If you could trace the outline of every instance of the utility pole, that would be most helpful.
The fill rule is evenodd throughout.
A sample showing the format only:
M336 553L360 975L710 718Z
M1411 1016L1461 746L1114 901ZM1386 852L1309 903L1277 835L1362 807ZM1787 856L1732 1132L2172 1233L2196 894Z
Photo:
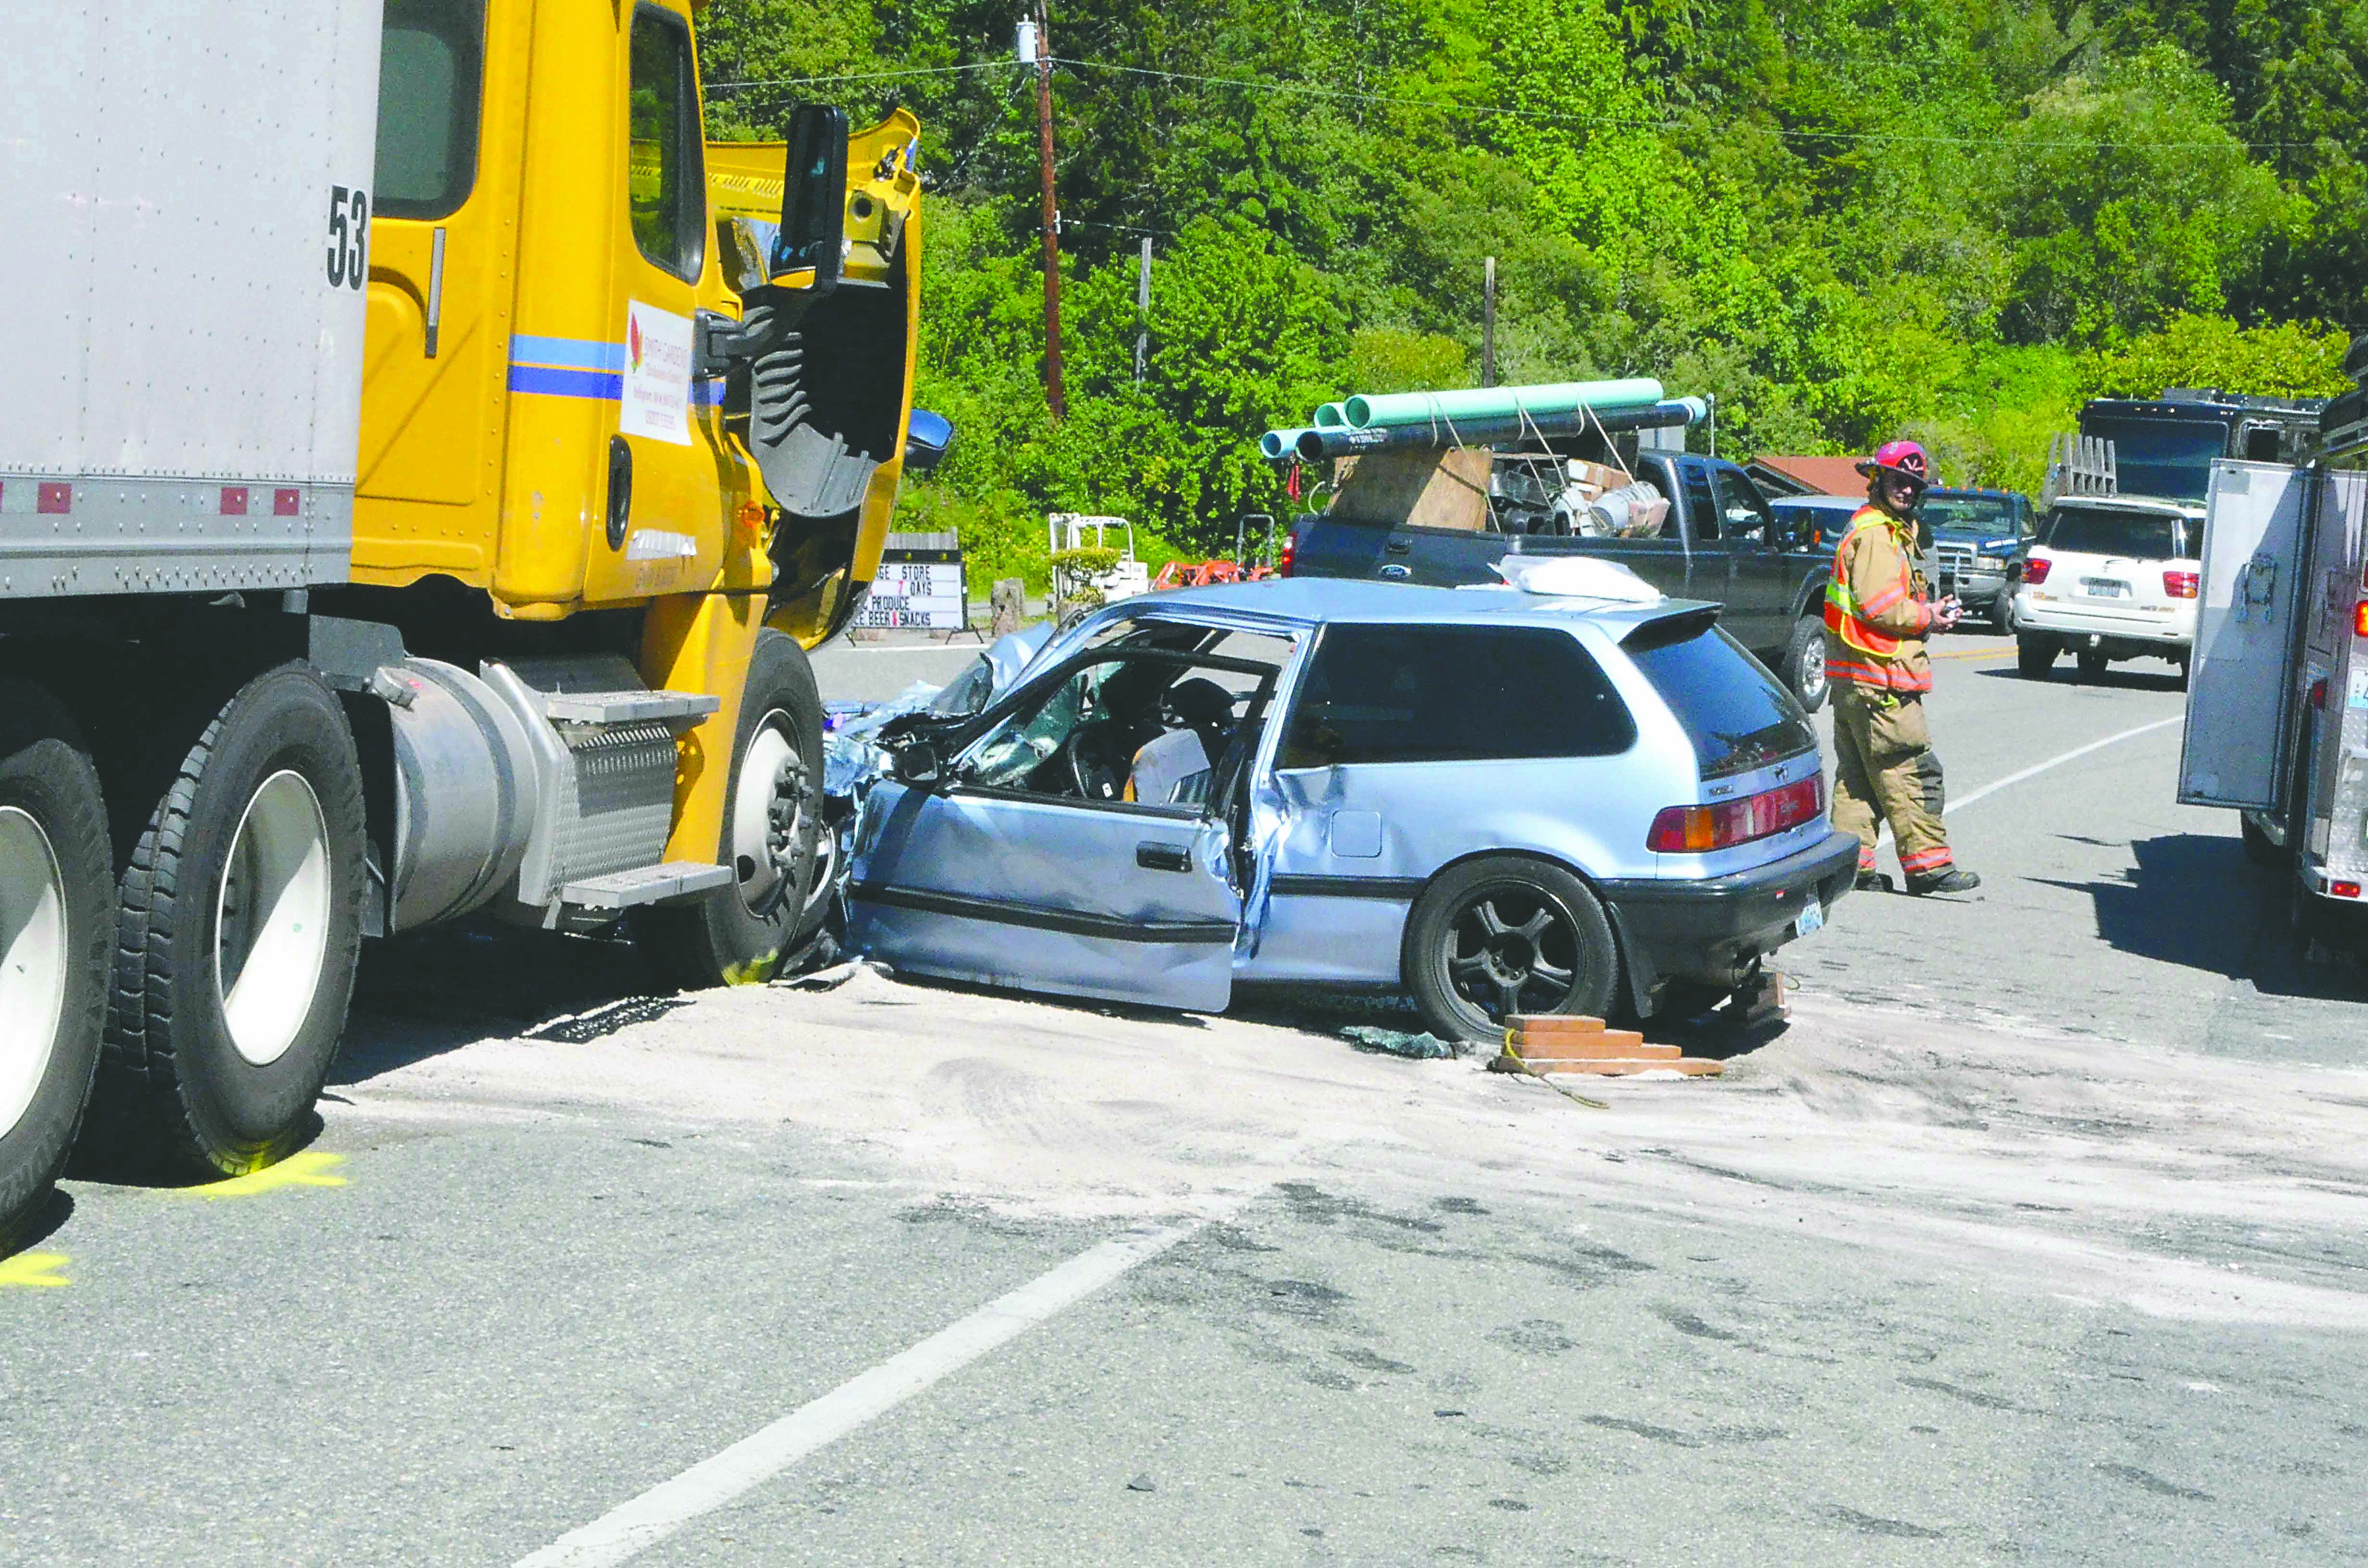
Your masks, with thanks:
M1139 328L1134 358L1134 381L1139 386L1143 381L1146 371L1148 334L1148 313L1150 306L1152 240L1146 234L1141 242L1136 304L1138 309Z
M1484 266L1484 304L1482 350L1481 384L1485 389L1496 385L1495 335L1497 310L1497 279L1496 258L1492 256L1486 258Z
M1032 33L1023 25L1020 42L1023 62L1032 53L1038 76L1041 207L1043 254L1045 339L1044 378L1051 416L1056 422L1066 417L1060 326L1060 283L1057 207L1055 202L1051 87L1051 63L1047 37L1047 14L1041 2Z

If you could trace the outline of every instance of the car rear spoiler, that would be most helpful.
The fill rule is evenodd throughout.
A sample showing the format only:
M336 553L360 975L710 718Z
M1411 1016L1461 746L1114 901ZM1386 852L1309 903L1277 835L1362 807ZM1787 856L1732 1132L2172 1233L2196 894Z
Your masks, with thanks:
M1633 653L1643 653L1689 641L1709 631L1717 622L1722 606L1699 604L1638 622L1620 640L1622 647Z

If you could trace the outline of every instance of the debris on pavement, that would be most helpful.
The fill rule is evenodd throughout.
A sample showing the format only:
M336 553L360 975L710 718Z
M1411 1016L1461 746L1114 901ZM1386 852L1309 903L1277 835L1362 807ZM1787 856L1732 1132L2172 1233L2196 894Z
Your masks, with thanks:
M1143 1493L1151 1493L1156 1490L1156 1482L1146 1473L1141 1473L1129 1480L1126 1484L1127 1490Z
M894 978L894 969L887 964L863 958L856 958L775 983L798 990L811 992L826 992L836 990L860 975L868 974L885 980Z
M1717 1076L1724 1073L1723 1062L1685 1056L1679 1046L1646 1043L1639 1031L1609 1029L1601 1018L1570 1015L1515 1016L1506 1030L1502 1055L1490 1064L1493 1070L1540 1075L1554 1074Z
M1412 1033L1367 1025L1351 1025L1338 1030L1341 1037L1369 1050L1414 1060L1447 1059L1479 1049L1450 1043L1428 1032Z

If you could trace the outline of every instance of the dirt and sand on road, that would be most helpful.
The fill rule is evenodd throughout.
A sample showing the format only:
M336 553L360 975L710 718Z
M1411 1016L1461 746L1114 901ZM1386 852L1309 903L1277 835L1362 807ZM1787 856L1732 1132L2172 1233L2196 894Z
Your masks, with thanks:
M1781 1227L1986 1283L2195 1320L2368 1329L2368 1311L2335 1246L2368 1221L2368 1144L2357 1137L2368 1072L2218 1061L2023 1026L1874 1007L1815 992L1795 998L1790 1027L1734 1057L1723 1082L1589 1081L1610 1109L1579 1108L1539 1083L1481 1072L1474 1060L1407 1060L1300 1026L1302 1016L1178 1017L901 982L868 969L829 992L780 984L678 998L625 998L518 1032L448 1020L433 1054L416 1055L420 1021L363 1013L343 1114L369 1120L556 1119L616 1110L713 1128L791 1125L841 1143L892 1180L953 1203L1049 1217L1156 1217L1302 1176L1383 1196L1469 1186L1475 1169L1510 1193L1648 1212L1714 1228Z

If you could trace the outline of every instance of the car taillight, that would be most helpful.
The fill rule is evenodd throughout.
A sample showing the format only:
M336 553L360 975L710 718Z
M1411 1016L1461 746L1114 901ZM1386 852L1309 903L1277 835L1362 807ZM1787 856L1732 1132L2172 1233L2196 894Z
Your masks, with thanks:
M1281 542L1275 570L1278 576L1287 577L1293 574L1297 544L1297 536L1295 530L1285 534Z
M2368 638L2368 599L2363 599L2355 608L2355 634Z
M2021 575L2021 581L2028 585L2039 585L2045 581L2052 567L2052 559L2033 555L2024 564Z
M2324 711L2326 705L2328 688L2328 680L2323 676L2314 681L2309 690L2308 699L2311 707L2316 710Z
M2360 882L2352 881L2331 881L2328 891L2332 897L2355 900L2362 898L2362 888Z
M1657 814L1648 834L1647 847L1657 853L1705 853L1771 835L1820 817L1825 807L1823 777L1815 777L1727 803L1668 807Z
M2163 574L2164 592L2170 597L2192 599L2198 597L2200 577L2198 573L2172 570L2166 570Z

